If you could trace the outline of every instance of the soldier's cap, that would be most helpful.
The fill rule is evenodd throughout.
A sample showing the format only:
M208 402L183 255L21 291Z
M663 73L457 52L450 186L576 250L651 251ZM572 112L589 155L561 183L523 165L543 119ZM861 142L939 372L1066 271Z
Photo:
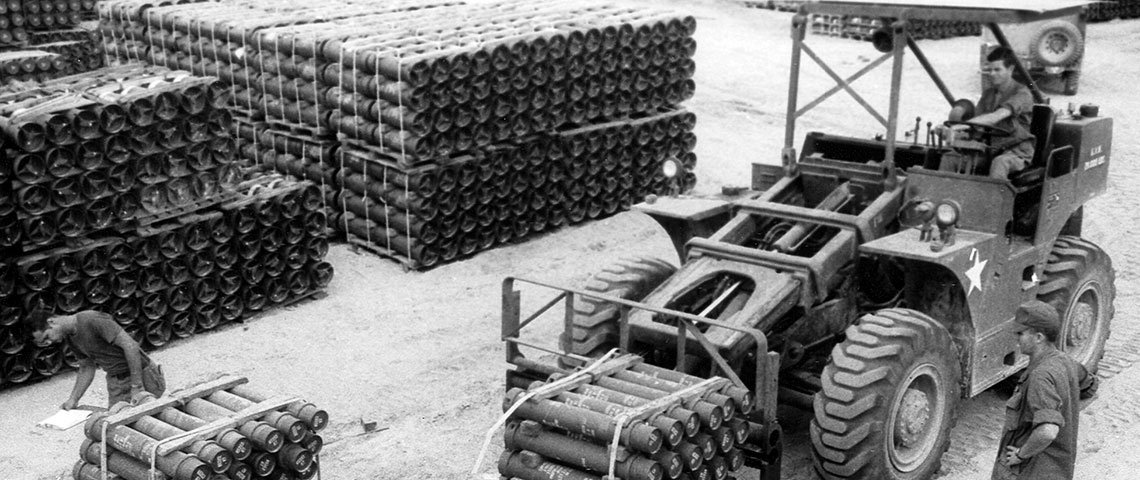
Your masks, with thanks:
M1061 327L1060 316L1056 308L1049 304L1039 300L1031 300L1020 305L1015 315L1015 322L1022 326L1030 328L1042 333L1049 339L1054 339L1059 335Z

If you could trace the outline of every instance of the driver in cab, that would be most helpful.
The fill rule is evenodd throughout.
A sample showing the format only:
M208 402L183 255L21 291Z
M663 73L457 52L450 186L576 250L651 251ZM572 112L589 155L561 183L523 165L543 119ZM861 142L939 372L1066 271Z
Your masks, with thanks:
M1029 132L1034 98L1027 87L1012 78L1017 59L1013 51L1005 47L997 47L988 54L983 72L990 80L990 87L984 90L977 104L976 113L973 105L965 99L955 102L946 125L939 127L938 132L954 150L943 154L939 170L970 174L985 172L985 146L974 139L988 131L995 136L989 145L1003 151L994 156L988 169L988 177L1005 180L1011 174L1026 168L1034 153L1034 138ZM1010 133L1008 137L1000 136L1006 132Z

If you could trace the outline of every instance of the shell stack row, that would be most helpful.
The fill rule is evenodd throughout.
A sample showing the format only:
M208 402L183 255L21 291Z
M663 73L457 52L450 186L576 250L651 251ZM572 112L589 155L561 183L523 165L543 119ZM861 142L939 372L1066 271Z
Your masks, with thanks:
M89 71L103 65L102 45L95 34L95 0L0 0L0 87L21 88L18 82L34 82Z
M241 156L249 162L312 180L325 187L332 225L353 240L415 268L427 267L556 226L610 214L627 208L647 193L681 192L693 187L692 116L678 105L693 95L694 18L662 10L621 8L608 5L539 4L514 0L467 5L451 1L346 1L321 2L236 0L152 6L141 0L111 0L100 4L101 31L106 51L118 61L151 63L217 77L229 88ZM548 146L593 131L607 132L606 148L544 162ZM651 135L613 149L618 133L679 115L684 117L686 135ZM442 183L442 192L430 199L407 185L421 178L464 169L485 172L457 185ZM667 180L659 173L665 159L684 167L677 177Z
M0 265L0 385L22 383L77 366L66 345L36 346L21 319L34 308L46 307L60 315L89 309L108 313L145 348L159 348L174 339L185 338L309 295L326 287L333 274L333 267L323 259L328 252L327 220L319 207L322 201L320 189L310 182L299 182L280 176L263 176L241 183L237 199L202 212L176 218L122 235L90 240L79 246L64 246L4 260Z
M647 364L639 363L610 373L592 375L588 381L558 386L564 374L553 375L550 379L519 386L510 385L503 406L508 415L504 440L504 450L499 459L498 469L503 478L598 480L605 478L619 478L631 480L723 480L744 467L747 454L743 446L758 429L745 418L754 406L749 391L720 378L707 380Z
M890 25L891 19L856 16L814 14L811 21L811 33L816 34L863 40L870 40L873 32ZM975 22L951 21L912 20L913 28L911 35L916 39L939 39L966 36L977 36L982 34L982 24Z
M232 190L240 174L233 162L237 147L231 135L232 119L227 109L221 108L230 93L210 78L194 77L185 72L128 67L54 80L32 90L0 96L0 247L48 246L103 230L142 223L162 216L177 214L195 204L217 198Z
M277 480L305 480L319 477L319 455L325 442L319 433L328 425L328 413L309 402L267 393L244 382L245 378L225 377L218 380L180 390L172 397L163 397L132 407L125 402L114 405L109 411L97 413L88 419L84 427L85 438L79 452L80 460L73 466L72 479L79 480L121 479L126 480L170 479L175 480L229 479L238 480L268 479ZM218 430L210 425L240 420L234 427ZM243 420L250 411L256 415L253 419ZM158 449L169 445L168 451Z

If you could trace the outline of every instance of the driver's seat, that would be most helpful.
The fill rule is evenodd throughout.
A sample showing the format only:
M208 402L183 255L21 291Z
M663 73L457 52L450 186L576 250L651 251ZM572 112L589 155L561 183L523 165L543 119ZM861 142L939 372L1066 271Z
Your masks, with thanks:
M1033 108L1030 130L1035 140L1035 149L1031 162L1025 169L1015 173L1009 179L1015 190L1013 234L1031 237L1035 233L1040 201L1041 191L1049 158L1053 154L1051 136L1057 114L1047 105L1037 104Z
M1011 183L1018 188L1036 184L1043 180L1046 164L1052 148L1051 136L1056 118L1056 113L1050 106L1043 104L1037 104L1033 106L1031 122L1029 128L1029 133L1035 137L1034 153L1031 162L1026 168L1013 174L1010 178Z

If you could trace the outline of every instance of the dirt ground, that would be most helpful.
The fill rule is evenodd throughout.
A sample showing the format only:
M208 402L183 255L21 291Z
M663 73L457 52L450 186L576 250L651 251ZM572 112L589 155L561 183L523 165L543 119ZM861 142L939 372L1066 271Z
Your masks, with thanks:
M498 479L495 463L501 450L501 436L494 436L481 467L470 476L488 429L501 414L505 362L499 331L500 288L505 276L514 275L565 285L581 285L603 265L636 251L676 259L666 235L646 216L628 212L603 220L561 230L425 272L405 272L394 262L336 244L327 258L337 270L324 298L269 313L244 323L174 343L152 354L165 368L173 389L224 374L243 375L257 388L304 397L331 413L320 464L324 479ZM1132 364L1140 359L1140 334L1134 302L1140 293L1140 257L1133 244L1140 222L1140 169L1130 160L1140 152L1140 142L1134 134L1140 122L1140 98L1133 83L1140 73L1140 20L1090 24L1080 94L1075 97L1054 96L1054 105L1099 103L1102 115L1114 117L1115 130L1109 191L1086 208L1085 236L1110 252L1117 271L1116 317L1101 375L1106 378L1099 395L1082 413L1077 478L1127 478L1140 468L1140 369ZM657 3L697 17L697 94L686 106L697 114L699 196L717 195L723 186L748 186L751 162L777 163L782 144L790 45L790 13L745 8L729 0L662 0ZM60 432L34 428L34 422L51 414L66 397L76 376L69 372L30 386L0 392L0 477L41 480L68 478L82 439L79 429ZM996 444L1002 401L1000 394L989 392L963 403L952 444L937 479L987 479ZM955 94L969 99L978 97L977 51L980 36L919 42ZM883 130L848 97L835 96L801 121L797 136L817 130L871 137ZM900 118L943 119L947 106L910 56ZM808 42L845 77L879 56L869 43L812 35ZM784 478L812 479L805 413L791 410L781 419L788 436ZM854 87L885 113L889 69L881 69L857 82ZM803 99L813 98L834 83L805 58ZM83 403L103 405L107 393L99 378ZM538 304L550 296L524 289L527 305ZM373 422L377 429L367 434L362 425Z

